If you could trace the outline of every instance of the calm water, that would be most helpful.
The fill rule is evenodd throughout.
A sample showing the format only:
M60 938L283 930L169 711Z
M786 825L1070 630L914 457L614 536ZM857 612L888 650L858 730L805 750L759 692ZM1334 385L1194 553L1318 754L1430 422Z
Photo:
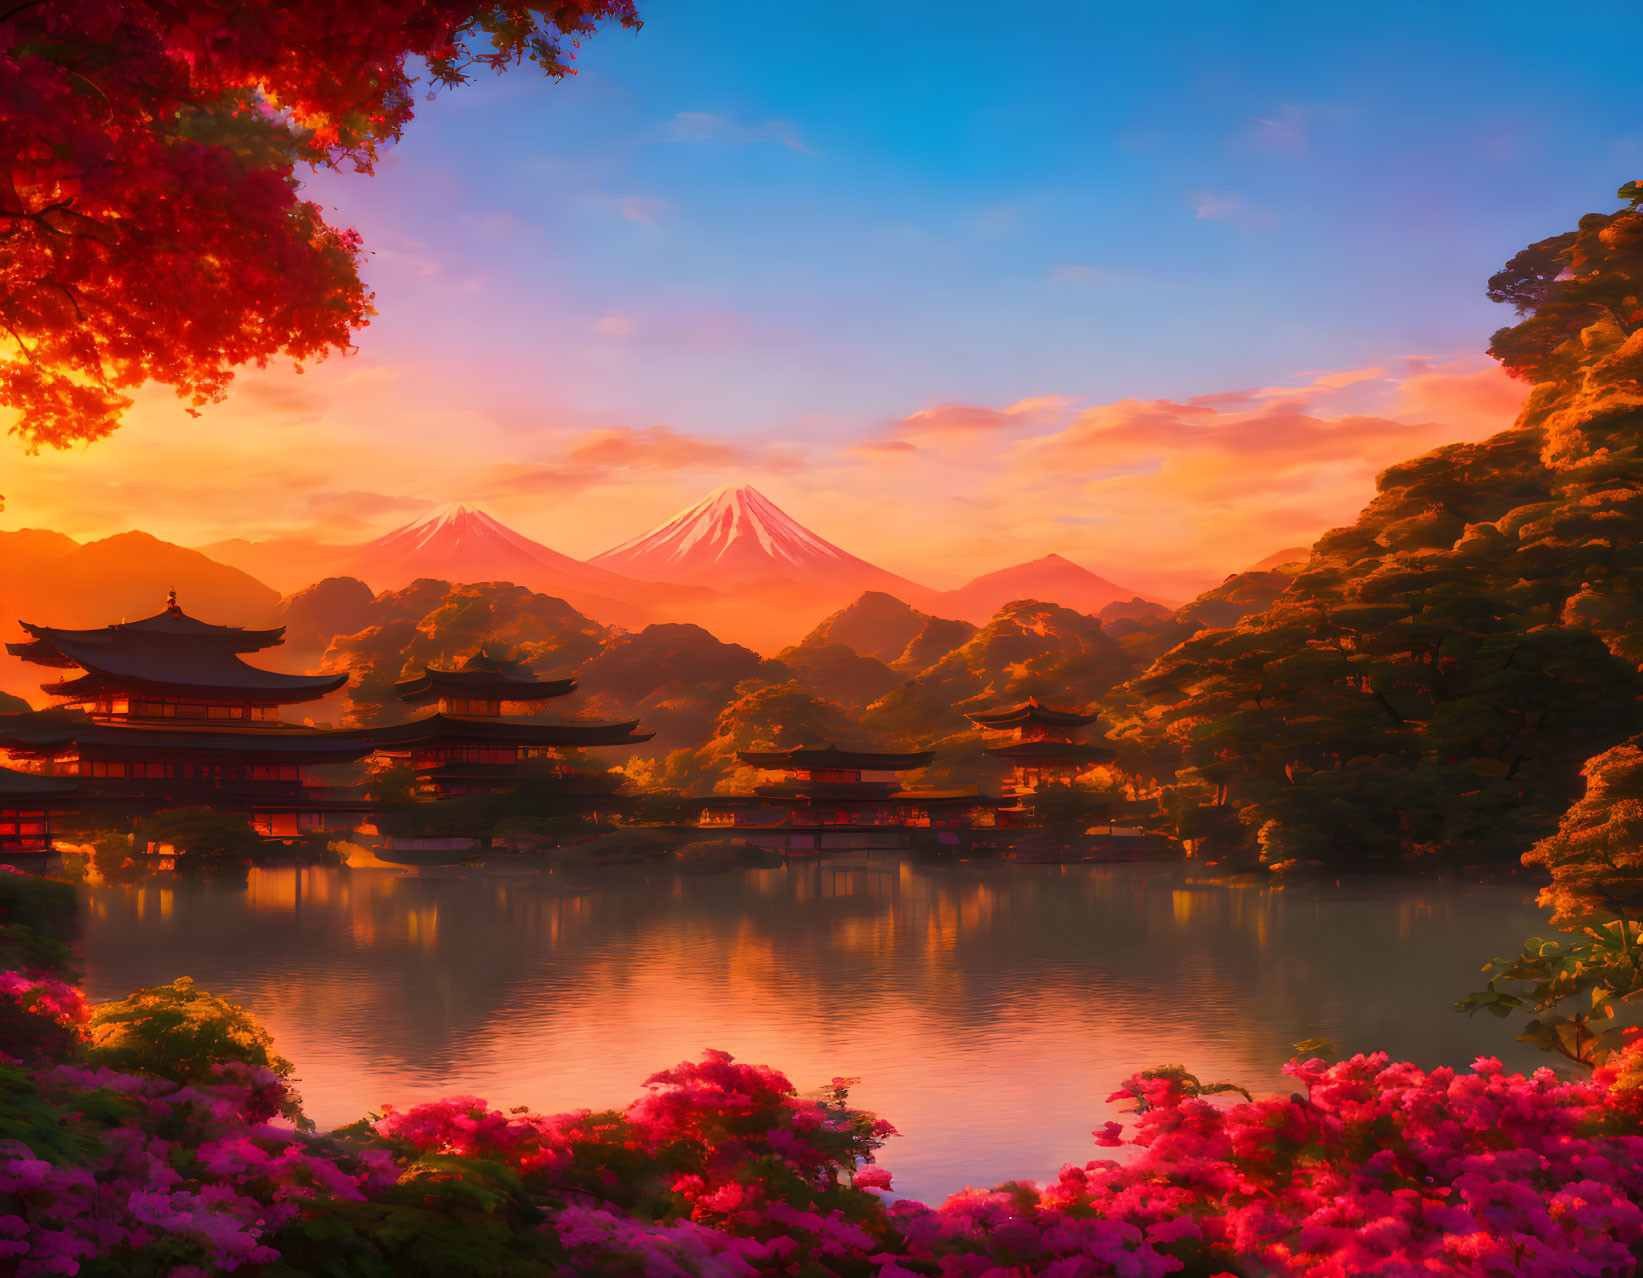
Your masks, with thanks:
M1512 1024L1454 1015L1449 1004L1476 984L1479 964L1545 927L1525 888L1405 882L1277 888L1219 885L1174 866L921 866L892 859L698 876L637 867L623 872L287 870L254 871L247 886L192 884L90 887L82 943L91 997L105 999L187 974L203 987L249 1007L297 1065L307 1109L323 1127L351 1120L378 1106L464 1092L547 1110L616 1105L635 1096L645 1075L711 1047L782 1068L804 1090L841 1074L861 1077L854 1099L891 1120L902 1133L881 1155L901 1192L930 1199L970 1183L1053 1176L1062 1162L1096 1156L1088 1132L1117 1113L1103 1099L1135 1069L1179 1061L1203 1076L1275 1091L1290 1043L1322 1036L1348 1051L1380 1047L1428 1066L1494 1053L1516 1068L1546 1063L1512 1038Z

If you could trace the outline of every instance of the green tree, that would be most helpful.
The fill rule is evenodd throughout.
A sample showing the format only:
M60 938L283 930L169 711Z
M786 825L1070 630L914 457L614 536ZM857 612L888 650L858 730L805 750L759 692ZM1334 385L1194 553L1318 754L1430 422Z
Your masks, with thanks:
M94 1006L89 1023L91 1042L85 1053L90 1063L123 1072L149 1074L187 1085L208 1082L220 1065L238 1063L265 1070L290 1081L295 1067L273 1050L273 1036L242 1008L196 988L189 977L180 977L168 985L139 990L124 999ZM277 1111L311 1129L301 1112L300 1099L292 1089Z

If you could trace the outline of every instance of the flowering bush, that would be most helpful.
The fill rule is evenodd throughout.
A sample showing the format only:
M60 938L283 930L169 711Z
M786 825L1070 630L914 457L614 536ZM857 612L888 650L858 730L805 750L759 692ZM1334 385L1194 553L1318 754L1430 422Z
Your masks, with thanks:
M42 971L0 971L0 1061L38 1062L63 1057L83 1040L83 1026L89 1018L89 1009L79 989Z
M196 1274L278 1261L266 1238L320 1203L362 1199L398 1181L391 1158L365 1150L356 1154L302 1140L290 1129L265 1122L277 1110L285 1088L277 1075L235 1063L220 1067L213 1081L197 1088L147 1076L58 1064L0 1089L0 1225L0 1263L15 1262L19 1276L76 1274L90 1261L94 1272Z
M1174 1066L1133 1076L1116 1095L1137 1111L1132 1131L1110 1122L1094 1133L1097 1146L1129 1149L1129 1158L1068 1164L1054 1182L962 1191L939 1206L888 1199L892 1177L873 1160L893 1128L848 1106L849 1079L801 1097L783 1074L715 1052L655 1074L626 1109L545 1116L462 1097L383 1113L324 1136L300 1128L295 1096L263 1030L240 1011L179 983L90 1014L74 987L43 973L0 973L0 1048L0 1272L34 1278L55 1274L371 1278L410 1275L864 1278L1201 1278L1436 1274L1612 1277L1637 1273L1643 1243L1643 1035L1635 1030L1587 1082L1506 1073L1495 1059L1429 1072L1378 1055L1291 1063L1294 1095L1235 1099ZM87 1022L119 1030L121 1057L94 1042ZM199 1049L220 1037L225 1060L205 1063Z
M277 1075L284 1086L267 1117L279 1112L300 1127L311 1127L300 1111L300 1099L290 1084L294 1066L274 1052L272 1035L241 1008L195 987L189 977L180 977L168 985L138 991L125 999L99 1005L86 1018L89 1046L82 1054L92 1062L119 1072L147 1074L189 1085L211 1080L220 1065L236 1062Z

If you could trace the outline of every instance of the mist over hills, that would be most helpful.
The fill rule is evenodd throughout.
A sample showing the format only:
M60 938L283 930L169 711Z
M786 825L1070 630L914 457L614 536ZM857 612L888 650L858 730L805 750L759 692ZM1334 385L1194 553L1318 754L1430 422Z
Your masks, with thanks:
M987 772L980 753L984 742L964 714L1035 696L1060 704L1089 706L1149 662L1158 648L1175 642L1167 617L1120 641L1095 617L1052 603L1028 600L1010 602L983 626L931 616L881 592L867 592L825 619L800 641L769 658L689 622L655 623L633 632L602 625L558 599L500 583L455 584L426 579L367 600L361 583L332 578L289 598L282 611L296 642L299 622L329 616L367 624L332 639L321 660L322 668L351 674L343 713L354 723L392 722L412 714L392 695L392 684L430 664L450 664L478 651L523 660L544 677L575 677L577 690L540 708L551 719L574 716L601 721L639 720L654 739L612 760L644 787L701 794L739 783L735 751L830 739L942 749L944 773ZM1256 608L1271 597L1259 591L1246 602Z
M1054 553L1040 558L977 577L959 589L942 593L931 603L939 612L978 624L988 621L1004 604L1017 599L1051 600L1080 612L1095 615L1108 606L1130 600L1146 603L1133 589L1119 585Z
M61 533L33 528L0 533L0 616L9 627L19 620L65 627L92 627L151 615L164 609L168 591L174 590L188 611L226 624L249 625L263 621L280 603L277 592L248 574L198 552L134 530L83 544ZM0 650L0 688L38 703L43 700L39 687L48 674ZM18 637L8 630L5 639Z
M851 554L808 528L750 485L724 485L657 526L584 562L518 533L482 510L457 504L439 507L372 541L343 547L299 539L215 542L205 551L290 593L332 575L358 578L374 591L399 590L422 577L461 582L506 581L564 599L602 623L632 629L656 622L691 620L724 638L770 654L793 642L809 628L869 591L890 596L931 616L983 624L1005 603L1020 598L1050 599L1093 615L1110 605L1133 600L1138 616L1155 615L1166 607L1056 554L993 572L952 591L937 591Z
M191 613L229 625L286 626L286 644L253 655L254 664L292 671L346 671L350 685L325 701L296 708L295 717L325 723L393 721L411 714L392 693L392 683L426 665L451 665L480 650L525 660L545 676L574 675L578 691L543 708L550 716L642 721L655 738L619 763L642 785L698 793L735 783L736 749L789 746L817 736L942 749L949 773L981 767L980 745L963 712L1033 695L1082 706L1092 703L1185 637L1267 605L1291 580L1285 572L1241 573L1177 613L1139 599L1113 599L1096 616L1049 599L1009 599L981 623L939 613L942 594L924 591L921 606L881 589L862 590L820 616L781 606L782 583L747 589L739 598L765 615L786 646L758 650L717 629L705 607L692 617L624 625L599 607L517 582L422 576L389 590L348 574L328 576L283 598L243 570L139 532L83 544L54 531L22 530L0 534L0 602L15 617L57 625L96 626L157 613L173 587ZM510 572L545 565L582 582L634 580L560 556L476 511L444 510L355 550L345 562L371 565L391 579L431 563ZM0 666L0 690L44 704L39 687L49 674L8 656ZM1034 567L1039 584L1096 577L1065 560ZM882 582L873 566L847 556L830 587L842 591L857 573ZM790 567L821 553L806 543L803 554L782 557ZM747 536L769 536L774 526L762 520Z
M851 554L810 531L750 486L726 486L652 530L586 563L524 536L483 511L458 504L439 507L374 540L344 547L296 539L217 542L212 555L134 531L82 544L61 533L36 528L0 533L0 610L15 618L68 626L94 626L156 613L172 588L190 612L229 625L286 625L286 644L257 655L266 666L295 671L357 660L339 641L371 631L375 665L421 656L439 661L478 641L474 625L490 626L492 640L528 646L536 657L591 659L595 648L608 654L578 695L599 713L644 714L661 751L697 743L739 680L777 675L850 712L862 712L967 643L1007 605L1027 598L1102 619L1112 641L1147 647L1169 610L1055 554L983 576L954 591L936 592ZM0 689L41 703L42 673L6 655L0 658ZM275 582L300 582L283 600L249 568L277 569ZM339 702L312 709L319 718L333 720L349 709ZM573 655L558 648L572 632L591 645ZM450 629L451 609L474 609L463 629ZM362 683L357 700L374 695Z

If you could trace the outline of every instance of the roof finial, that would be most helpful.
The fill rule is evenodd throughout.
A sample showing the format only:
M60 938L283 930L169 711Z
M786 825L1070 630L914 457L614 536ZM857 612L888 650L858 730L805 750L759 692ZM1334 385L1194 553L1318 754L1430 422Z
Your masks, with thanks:
M177 593L175 588L171 588L168 592L166 611L168 615L174 616L178 616L182 615L180 607L177 600Z

